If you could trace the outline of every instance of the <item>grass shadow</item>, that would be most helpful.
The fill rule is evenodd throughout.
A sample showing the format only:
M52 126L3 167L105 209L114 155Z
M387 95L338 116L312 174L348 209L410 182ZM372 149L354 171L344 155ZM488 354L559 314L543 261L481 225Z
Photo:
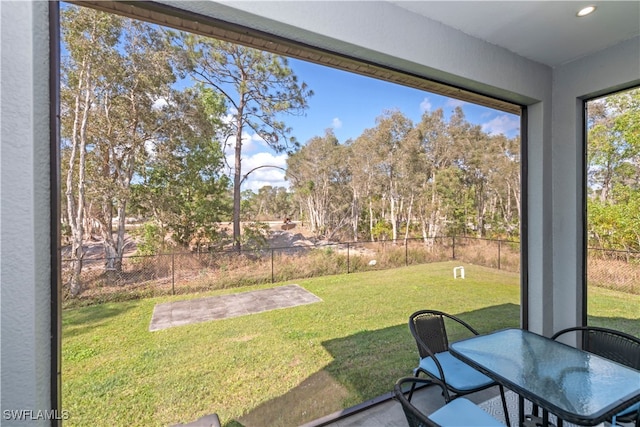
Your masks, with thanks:
M247 427L270 425L274 427L300 425L376 398L393 390L393 385L398 378L412 374L418 360L416 344L409 331L407 323L374 330L364 330L348 336L323 342L323 346L333 356L333 361L321 371L312 374L302 383L287 393L260 405L236 421ZM481 333L503 328L519 326L520 307L515 304L503 304L464 313L452 313L462 318L478 329Z
M62 321L64 328L64 337L67 338L79 336L89 332L100 326L106 321L121 315L135 307L130 304L120 304L105 304L67 310L63 311L62 316Z

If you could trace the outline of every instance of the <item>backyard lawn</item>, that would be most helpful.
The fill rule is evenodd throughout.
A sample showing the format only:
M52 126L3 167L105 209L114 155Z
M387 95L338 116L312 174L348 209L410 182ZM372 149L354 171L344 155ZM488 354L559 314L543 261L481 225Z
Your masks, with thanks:
M410 374L417 363L416 347L407 327L408 316L420 308L434 308L458 315L483 332L519 325L519 274L465 264L465 279L453 279L452 268L459 264L444 262L388 270L314 278L293 281L320 298L322 302L239 317L171 328L154 332L148 330L154 306L159 303L268 288L288 283L222 290L198 295L167 297L106 304L63 311L63 344L62 353L63 409L70 413L66 426L163 426L190 422L215 411L226 426L294 426L354 405L391 391L396 378ZM590 296L590 313L597 315L593 322L640 334L640 311L634 319L625 319L620 307L640 304L640 296L595 289Z

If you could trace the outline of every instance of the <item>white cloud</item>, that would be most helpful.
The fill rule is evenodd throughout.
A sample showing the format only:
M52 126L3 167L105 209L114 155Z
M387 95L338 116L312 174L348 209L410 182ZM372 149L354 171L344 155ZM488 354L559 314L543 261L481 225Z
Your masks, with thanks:
M461 100L450 98L449 98L445 104L446 107L449 107L453 108L457 107L461 107L467 104L467 102Z
M432 104L431 103L427 97L426 96L420 104L420 110L422 113L429 112L430 112L432 108Z
M337 117L332 120L332 127L335 129L340 129L342 126L342 121Z
M246 132L243 132L242 137L242 152L250 152L263 149L267 149L268 145L264 139L256 133L250 134ZM224 150L227 157L233 158L235 150L235 143L236 137L233 135L226 140L227 144Z
M514 135L520 128L520 120L518 116L500 115L486 123L482 124L482 130L492 135L498 135L503 134L510 137Z
M285 171L279 168L286 168L287 154L281 154L275 155L267 152L261 152L251 155L243 156L241 168L243 177L249 172L248 176L242 185L242 189L249 189L256 191L262 187L268 185L275 187L289 187L289 182L284 179L285 175ZM233 167L234 161L233 149L231 153L227 152L227 163ZM275 167L260 167L262 166L277 166ZM234 171L229 171L231 177Z
M164 97L160 97L154 101L152 105L152 109L156 110L160 110L169 104L166 98Z

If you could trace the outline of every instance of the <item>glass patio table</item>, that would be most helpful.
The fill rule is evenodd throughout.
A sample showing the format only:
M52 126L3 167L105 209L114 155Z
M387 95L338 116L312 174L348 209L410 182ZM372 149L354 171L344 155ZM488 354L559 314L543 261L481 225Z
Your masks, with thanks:
M544 424L548 423L547 412L554 414L561 420L581 425L592 426L600 423L629 406L640 400L640 372L612 361L525 330L515 329L507 329L463 340L450 344L450 353L472 366L519 395L520 425L523 421L524 398L544 409Z

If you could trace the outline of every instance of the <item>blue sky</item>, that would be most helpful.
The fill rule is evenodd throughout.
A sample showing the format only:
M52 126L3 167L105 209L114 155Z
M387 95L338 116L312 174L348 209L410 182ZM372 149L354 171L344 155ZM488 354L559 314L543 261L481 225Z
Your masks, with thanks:
M484 131L491 134L504 134L510 137L518 135L520 122L519 116L403 86L298 60L290 60L289 64L300 80L305 82L315 94L308 100L309 107L304 116L283 116L284 121L293 129L292 133L302 145L315 136L323 136L326 129L332 128L336 136L341 143L358 137L364 130L375 126L375 121L385 110L398 109L417 124L424 112L442 108L447 119L456 106L461 106L468 122L482 126ZM249 134L244 137L242 170L243 175L255 167L266 164L286 168L286 154L276 154L257 137ZM289 187L284 178L285 171L274 168L261 168L250 174L243 185L243 189L257 190L264 185ZM233 157L232 150L228 150L228 157L231 165Z

